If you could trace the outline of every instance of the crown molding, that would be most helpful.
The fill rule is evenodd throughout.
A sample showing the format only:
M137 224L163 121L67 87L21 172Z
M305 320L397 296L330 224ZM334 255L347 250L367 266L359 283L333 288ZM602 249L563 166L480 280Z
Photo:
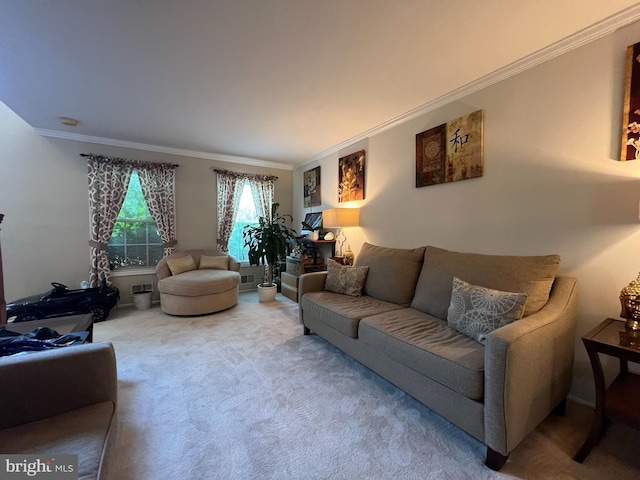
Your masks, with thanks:
M174 148L105 138L54 130L34 128L35 132L42 136L141 150L233 163L286 170L293 170L336 153L359 142L465 97L579 47L603 37L635 22L640 19L640 2L630 7L527 56L465 85L449 92L431 101L361 133L294 165L252 158Z
M148 144L112 139L47 129L34 128L34 131L41 136L64 139L110 146L135 149L167 154L212 160L247 165L293 171L293 166L289 164L267 161L253 158L188 150Z
M480 78L447 93L429 102L385 122L317 154L296 165L298 168L336 153L356 143L378 134L481 90L554 58L612 33L639 20L640 16L640 3L639 3L604 19L569 36Z

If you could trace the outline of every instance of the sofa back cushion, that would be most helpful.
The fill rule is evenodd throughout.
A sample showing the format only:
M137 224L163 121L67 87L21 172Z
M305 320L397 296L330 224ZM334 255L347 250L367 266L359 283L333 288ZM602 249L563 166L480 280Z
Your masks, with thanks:
M234 257L214 250L193 249L174 253L161 259L156 266L156 272L158 280L166 278L172 275L172 273L167 262L172 259L189 256L195 261L195 269L199 268L202 256L207 256L214 257L221 256L227 258L227 269L238 272L240 269L240 263Z
M421 269L425 251L424 247L411 249L389 248L365 243L355 261L355 266L368 266L368 272L362 293L380 300L390 302L404 306L409 306L414 296L417 280Z
M528 316L542 309L548 300L550 291L560 262L560 255L532 256L508 256L465 253L451 251L431 246L426 247L424 261L411 306L416 309L444 320L447 318L447 312L451 299L453 278L457 277L472 284L501 291L523 293L527 295L528 299L525 307L524 316Z

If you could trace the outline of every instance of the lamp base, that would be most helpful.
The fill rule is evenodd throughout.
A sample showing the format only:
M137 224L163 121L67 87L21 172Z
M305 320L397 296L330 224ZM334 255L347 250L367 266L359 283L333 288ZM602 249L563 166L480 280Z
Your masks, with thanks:
M346 236L345 236L342 228L340 228L337 233L335 237L336 243L336 256L338 256L342 257L343 255L343 248L346 241Z

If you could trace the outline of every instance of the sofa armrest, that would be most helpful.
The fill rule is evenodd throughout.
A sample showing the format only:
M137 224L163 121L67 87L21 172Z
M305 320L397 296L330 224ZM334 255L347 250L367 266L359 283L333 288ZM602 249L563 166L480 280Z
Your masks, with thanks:
M0 429L6 428L39 420L101 402L110 401L117 405L117 372L114 348L110 342L73 346L23 355L0 357Z
M298 298L301 299L304 294L309 292L320 291L324 290L325 281L326 279L327 273L325 270L320 272L314 272L300 275L299 279L298 292Z
M325 282L327 274L326 271L315 272L303 274L299 276L298 292L299 314L300 322L303 323L302 297L306 293L325 290L324 289Z
M234 257L230 255L229 256L229 261L228 268L229 270L238 272L240 271L241 263Z
M576 318L577 314L577 282L576 278L559 276L555 279L548 302L542 310L523 319L509 324L494 331L486 337L485 352L485 442L490 448L503 455L508 455L568 394L572 382Z
M164 257L157 263L156 268L156 270L157 280L161 280L168 277L172 275L170 270L166 261L166 257Z

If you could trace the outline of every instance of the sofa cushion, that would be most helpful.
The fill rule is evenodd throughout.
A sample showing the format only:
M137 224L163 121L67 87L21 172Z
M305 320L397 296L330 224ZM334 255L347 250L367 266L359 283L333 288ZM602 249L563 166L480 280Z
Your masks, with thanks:
M451 297L452 285L454 276L476 285L503 291L525 293L528 298L523 316L528 316L542 309L548 300L550 291L560 262L560 255L532 256L508 256L462 253L426 246L424 263L418 280L414 298L411 307L439 318L446 319Z
M300 307L315 317L321 319L326 324L341 333L353 338L357 338L358 324L362 318L379 313L403 308L397 304L381 301L369 296L353 297L326 291L320 292L311 292L304 294L301 300Z
M102 466L103 457L107 452L107 436L110 430L116 426L111 424L117 421L113 402L107 401L34 422L0 430L0 452L7 454L54 454L59 453L78 455L78 478L99 478L98 474Z
M199 269L216 269L229 270L229 255L219 255L215 256L201 255L199 263Z
M405 308L384 313L362 319L359 326L359 340L399 363L471 399L478 400L484 396L484 346L468 337L461 334L449 327L446 322L411 308Z
M348 266L342 265L330 258L327 263L327 275L324 287L327 291L344 294L352 296L360 296L367 275L368 267L358 266Z
M181 273L197 269L194 259L191 255L186 255L178 257L167 258L166 262L173 276Z
M413 298L417 280L421 270L424 254L424 247L409 249L392 248L376 246L365 242L355 262L355 266L368 266L369 269L362 293L380 300L398 304L406 307L410 305Z
M522 317L527 299L527 295L520 293L505 292L474 285L454 277L451 300L447 316L447 322L450 327L484 344L486 335L497 329Z
M200 296L225 292L235 288L240 284L240 274L234 271L213 269L205 269L203 270L194 270L185 272L178 275L170 276L158 281L158 290L162 293L183 296Z

